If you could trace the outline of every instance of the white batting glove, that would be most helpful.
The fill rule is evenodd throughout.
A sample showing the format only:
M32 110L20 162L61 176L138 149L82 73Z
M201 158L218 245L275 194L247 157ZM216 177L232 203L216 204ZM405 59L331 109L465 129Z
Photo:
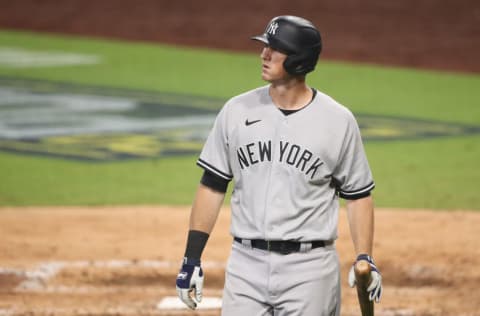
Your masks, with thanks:
M369 264L371 268L370 274L371 276L371 282L367 288L367 292L369 292L369 297L370 301L374 301L377 303L379 302L382 294L382 279L381 275L372 258L366 254L362 254L357 257L355 262L352 266L349 272L348 277L348 282L349 286L353 288L356 284L356 279L355 274L354 267L357 262L361 260L366 260Z
M197 303L201 302L202 298L202 294L203 284L204 278L203 271L200 265L200 260L190 259L185 257L183 260L182 266L176 280L176 287L178 295L181 301L185 303L189 308L193 310L197 307ZM194 292L195 300L193 300L190 294L193 290Z

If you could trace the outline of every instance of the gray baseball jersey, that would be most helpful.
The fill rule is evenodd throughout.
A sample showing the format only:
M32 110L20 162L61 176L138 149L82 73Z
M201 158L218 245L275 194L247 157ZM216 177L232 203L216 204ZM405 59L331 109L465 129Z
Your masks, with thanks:
M364 150L357 122L350 111L325 94L318 92L309 105L290 115L283 114L275 105L269 95L269 86L263 86L230 99L219 113L197 162L199 166L227 180L234 180L234 187L231 199L232 220L231 225L231 235L249 239L310 241L315 240L333 240L337 238L338 207L338 195L347 198L367 193L374 188L374 183Z

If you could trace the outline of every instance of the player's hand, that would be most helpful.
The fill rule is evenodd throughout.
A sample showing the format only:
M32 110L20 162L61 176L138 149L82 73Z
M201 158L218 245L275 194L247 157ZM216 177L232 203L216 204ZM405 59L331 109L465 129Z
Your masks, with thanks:
M374 301L378 303L380 300L382 293L382 279L381 275L372 258L365 254L363 254L358 256L356 260L353 264L349 272L348 278L348 282L350 287L354 287L356 284L356 280L354 268L355 264L360 260L364 260L368 262L371 268L370 275L371 273L371 281L367 289L369 293L369 297L370 301Z
M179 298L191 309L195 309L197 305L202 299L202 293L204 277L202 269L200 264L200 260L196 260L192 259L184 258L182 264L182 266L176 280L176 287ZM190 294L193 290L195 299L194 301L190 295Z

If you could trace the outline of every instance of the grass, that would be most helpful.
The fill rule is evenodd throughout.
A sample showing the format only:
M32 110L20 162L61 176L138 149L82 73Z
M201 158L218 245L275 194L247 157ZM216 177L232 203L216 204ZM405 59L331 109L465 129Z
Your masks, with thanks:
M377 186L374 192L376 204L381 206L417 208L450 209L459 209L480 210L480 197L478 193L480 170L476 166L480 160L480 135L468 137L413 141L406 142L400 141L386 142L374 142L366 144L366 149Z
M317 72L312 74L310 82L334 97L354 111L375 114L412 117L475 124L480 124L480 107L476 106L480 100L480 76L408 69L363 65L332 63L325 63L320 65Z
M226 98L263 84L259 76L259 62L257 54L246 54L143 43L136 43L75 37L40 35L36 33L10 32L0 32L0 46L17 47L36 51L81 53L99 55L103 61L100 65L57 67L44 67L19 69L0 66L0 75L43 79L88 84L221 97ZM480 124L480 107L476 106L480 98L480 76L476 75L429 71L423 71L393 67L323 61L319 63L316 71L309 76L309 84L331 95L354 111L367 113L397 115Z
M226 98L263 84L259 77L259 63L257 54L236 53L160 45L8 31L2 31L0 35L0 46L21 48L36 51L85 53L99 55L103 61L100 65L14 69L0 65L0 76L43 79L84 84L170 92ZM155 160L106 163L87 163L48 158L0 153L0 205L36 205L167 204L190 204L202 170L194 166L196 157L171 158ZM346 105L354 112L408 117L480 125L480 76L379 66L332 62L322 60L314 73L309 76L309 83ZM477 165L480 160L479 135L464 137L408 141L376 142L367 143L366 147L377 184L375 194L377 206L394 207L424 207L442 209L479 209L480 197L477 191L480 177Z
M190 204L201 175L201 169L195 166L196 157L189 157L109 163L89 163L0 153L0 164L3 178L0 184L0 205L85 205ZM453 138L418 141L370 142L365 145L377 186L374 192L376 206L383 207L396 207L446 209L479 209L478 181L480 177L480 170L474 167L480 159L479 136L473 136L460 139ZM434 160L431 153L438 155ZM458 154L451 154L452 149Z
M195 188L199 182L202 170L195 165L195 157L186 157L173 159L103 163L89 163L39 157L23 156L0 153L0 164L3 178L0 184L0 205L122 205L145 204L188 204L192 201Z
M0 32L0 46L19 47L33 51L79 53L99 56L103 62L97 65L31 68L24 69L0 67L0 74L21 77L45 79L78 83L161 91L200 95L227 97L261 83L259 79L253 82L251 79L256 77L257 70L253 66L255 64L253 55L237 53L231 53L144 43L135 43L74 37L40 35L35 33L11 32ZM234 81L239 85L234 85Z

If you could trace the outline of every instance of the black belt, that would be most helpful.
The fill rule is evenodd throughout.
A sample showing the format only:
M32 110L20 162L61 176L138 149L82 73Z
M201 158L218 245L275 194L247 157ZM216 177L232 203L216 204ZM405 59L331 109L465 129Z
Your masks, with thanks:
M303 244L309 244L312 246L308 249L313 249L327 246L333 243L329 241L318 240L304 243L300 242L290 241L285 241L277 240L271 241L256 239L251 240L247 239L242 239L234 236L234 240L239 243L243 244L243 241L250 243L251 247L283 254L288 254L294 252L300 252Z

